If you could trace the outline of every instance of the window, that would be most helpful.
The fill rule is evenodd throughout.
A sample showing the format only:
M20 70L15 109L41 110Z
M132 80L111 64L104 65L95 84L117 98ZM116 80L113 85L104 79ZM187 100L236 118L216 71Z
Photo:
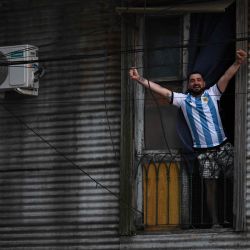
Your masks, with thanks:
M167 103L165 99L155 94L149 89L145 89L140 86L137 86L135 99L140 101L136 103L135 124L136 122L135 138L142 138L141 143L136 145L136 159L139 164L136 169L135 173L136 191L136 203L138 208L143 211L144 217L140 218L137 216L138 226L141 222L146 230L156 230L166 228L179 226L181 222L181 173L179 149L180 151L180 144L176 129L178 109ZM164 86L166 86L173 91L183 92L185 84L183 80L183 75L187 72L183 72L183 60L187 60L182 47L184 31L184 19L186 23L190 19L181 15L173 15L171 16L149 16L145 19L140 20L140 31L144 32L144 36L140 34L138 35L144 39L138 41L139 44L143 44L145 51L142 58L141 73L147 78ZM175 155L174 159L171 158Z
M145 77L164 86L166 86L172 90L180 92L183 92L182 81L182 50L180 46L182 42L182 24L183 20L182 16L160 17L156 17L147 17L145 23L145 30L146 38L144 44L147 53L145 53L143 65L143 73ZM145 89L144 118L144 126L145 149L152 150L163 150L169 147L177 149L179 148L179 139L176 133L176 123L177 109L171 105L169 105L165 99L152 93L149 89ZM163 132L166 137L162 136Z
M130 128L133 132L130 136L130 144L125 140L128 144L123 146L130 157L126 159L128 164L121 162L129 173L128 176L132 173L133 185L126 185L130 188L130 198L132 206L138 210L144 212L144 217L141 213L135 212L126 212L130 219L128 227L135 223L138 227L142 226L146 229L160 229L176 225L192 223L197 219L199 224L203 220L206 209L202 208L204 201L199 197L195 197L196 193L189 192L193 188L198 189L202 187L198 180L197 184L190 183L189 174L180 167L180 154L178 140L176 136L170 128L172 123L172 128L176 127L176 113L161 99L152 95L151 90L147 91L138 85L133 85L131 89L126 88L127 97L133 95L137 101L134 103L135 113L126 118L133 122L129 124ZM168 56L167 46L161 46L173 38L182 40L181 44L188 39L188 15L184 16L177 16L163 17L152 16L143 21L138 21L139 25L134 29L134 33L129 40L127 35L126 46L143 45L147 47L148 52L143 55L137 52L137 67L141 69L141 73L146 77L163 85L166 85L174 90L182 92L185 88L185 83L182 81L185 77L186 72L187 52L185 46L181 49L177 45L171 57L175 57L173 61L174 67L169 66L169 71L163 71L164 65L171 62L164 59ZM241 140L245 140L244 137L245 129L243 124L240 130L238 126L236 130L235 153L236 159L240 161L243 165L235 171L236 175L234 176L236 185L230 195L234 192L234 197L243 197L244 183L243 177L245 160L244 149L240 152L241 146L236 134L240 134ZM236 202L234 206L238 207L236 218L236 230L242 230L244 227L244 209L241 202ZM167 35L170 29L166 31L162 30L175 21L177 29L168 34L173 35L170 39L162 37L162 31ZM241 100L236 97L236 110L243 107L246 101L245 99ZM162 127L169 143L171 149L172 155L168 153L165 139L163 138ZM123 61L124 65L133 65L134 60L133 56ZM237 82L239 77L246 83L242 72L247 68L243 68L236 77ZM237 33L243 33L242 24L237 23ZM241 12L244 5L237 4L237 14ZM165 120L164 113L167 110L169 119L171 113L171 121ZM190 218L191 211L198 214L199 218ZM200 201L199 206L193 207L195 198ZM143 26L145 23L146 35L143 39ZM156 122L157 115L160 111L164 114L158 115L161 119ZM236 93L241 89L243 85L239 83L239 89L236 89ZM247 44L241 44L241 48L247 48ZM159 39L153 39L151 38L160 34ZM159 123L168 124L167 128ZM243 113L235 113L236 117ZM245 120L247 118L243 115L241 119ZM122 195L126 184L121 190ZM165 50L164 53L159 53L160 50ZM171 156L175 155L174 161ZM157 25L160 23L164 23L164 25ZM128 123L126 123L126 130L128 127ZM158 56L161 60L156 60ZM134 41L129 44L128 41ZM134 149L136 155L134 158Z

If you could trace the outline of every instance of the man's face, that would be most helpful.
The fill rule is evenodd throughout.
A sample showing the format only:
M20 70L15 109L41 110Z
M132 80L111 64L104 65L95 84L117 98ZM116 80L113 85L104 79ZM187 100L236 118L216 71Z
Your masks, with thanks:
M198 95L202 93L205 87L205 81L204 81L202 76L200 74L196 73L191 75L190 74L188 86L188 90L195 95Z

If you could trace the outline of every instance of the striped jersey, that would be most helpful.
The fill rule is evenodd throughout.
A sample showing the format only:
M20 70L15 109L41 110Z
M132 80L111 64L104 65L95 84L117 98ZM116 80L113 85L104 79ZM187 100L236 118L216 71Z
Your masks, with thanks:
M193 140L193 148L207 148L216 146L221 144L226 138L223 128L218 108L218 102L221 97L221 93L216 83L211 87L203 92L202 96L195 97L190 94L185 94L173 92L172 100L174 105L181 108L190 130Z

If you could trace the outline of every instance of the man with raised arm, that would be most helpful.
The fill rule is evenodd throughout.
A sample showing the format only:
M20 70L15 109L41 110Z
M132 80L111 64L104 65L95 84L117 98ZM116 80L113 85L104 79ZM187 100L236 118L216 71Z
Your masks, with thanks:
M169 103L181 108L192 136L194 150L197 152L197 156L200 166L201 174L205 181L207 204L214 228L218 225L217 191L216 182L222 169L232 166L233 162L233 148L230 142L227 141L227 138L224 132L217 104L231 79L234 77L247 56L247 53L243 50L240 49L236 51L236 57L235 62L231 65L214 85L206 90L205 86L206 84L201 73L197 72L191 73L188 78L188 93L186 94L174 92L140 76L136 68L131 68L129 71L129 75L131 79L136 81L145 87L148 88L166 98Z

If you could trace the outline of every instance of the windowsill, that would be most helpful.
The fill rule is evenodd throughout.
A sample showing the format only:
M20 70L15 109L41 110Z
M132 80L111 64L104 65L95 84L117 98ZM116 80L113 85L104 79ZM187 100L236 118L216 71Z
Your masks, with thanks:
M156 230L148 231L150 230L141 231L137 231L137 234L136 232L135 236L138 235L142 236L143 235L169 235L178 234L182 235L195 234L203 234L222 233L233 233L235 232L233 228L216 228L196 229L186 229L174 228L176 229L160 230Z
M237 232L230 228L224 228L220 229L192 229L182 230L184 229L170 231L140 232L136 234L129 236L120 236L120 250L133 249L184 249L201 249L203 245L203 247L207 249L217 249L222 247L226 249L233 248L242 244L246 246L242 243L246 237L246 232ZM230 246L224 239L230 239Z

